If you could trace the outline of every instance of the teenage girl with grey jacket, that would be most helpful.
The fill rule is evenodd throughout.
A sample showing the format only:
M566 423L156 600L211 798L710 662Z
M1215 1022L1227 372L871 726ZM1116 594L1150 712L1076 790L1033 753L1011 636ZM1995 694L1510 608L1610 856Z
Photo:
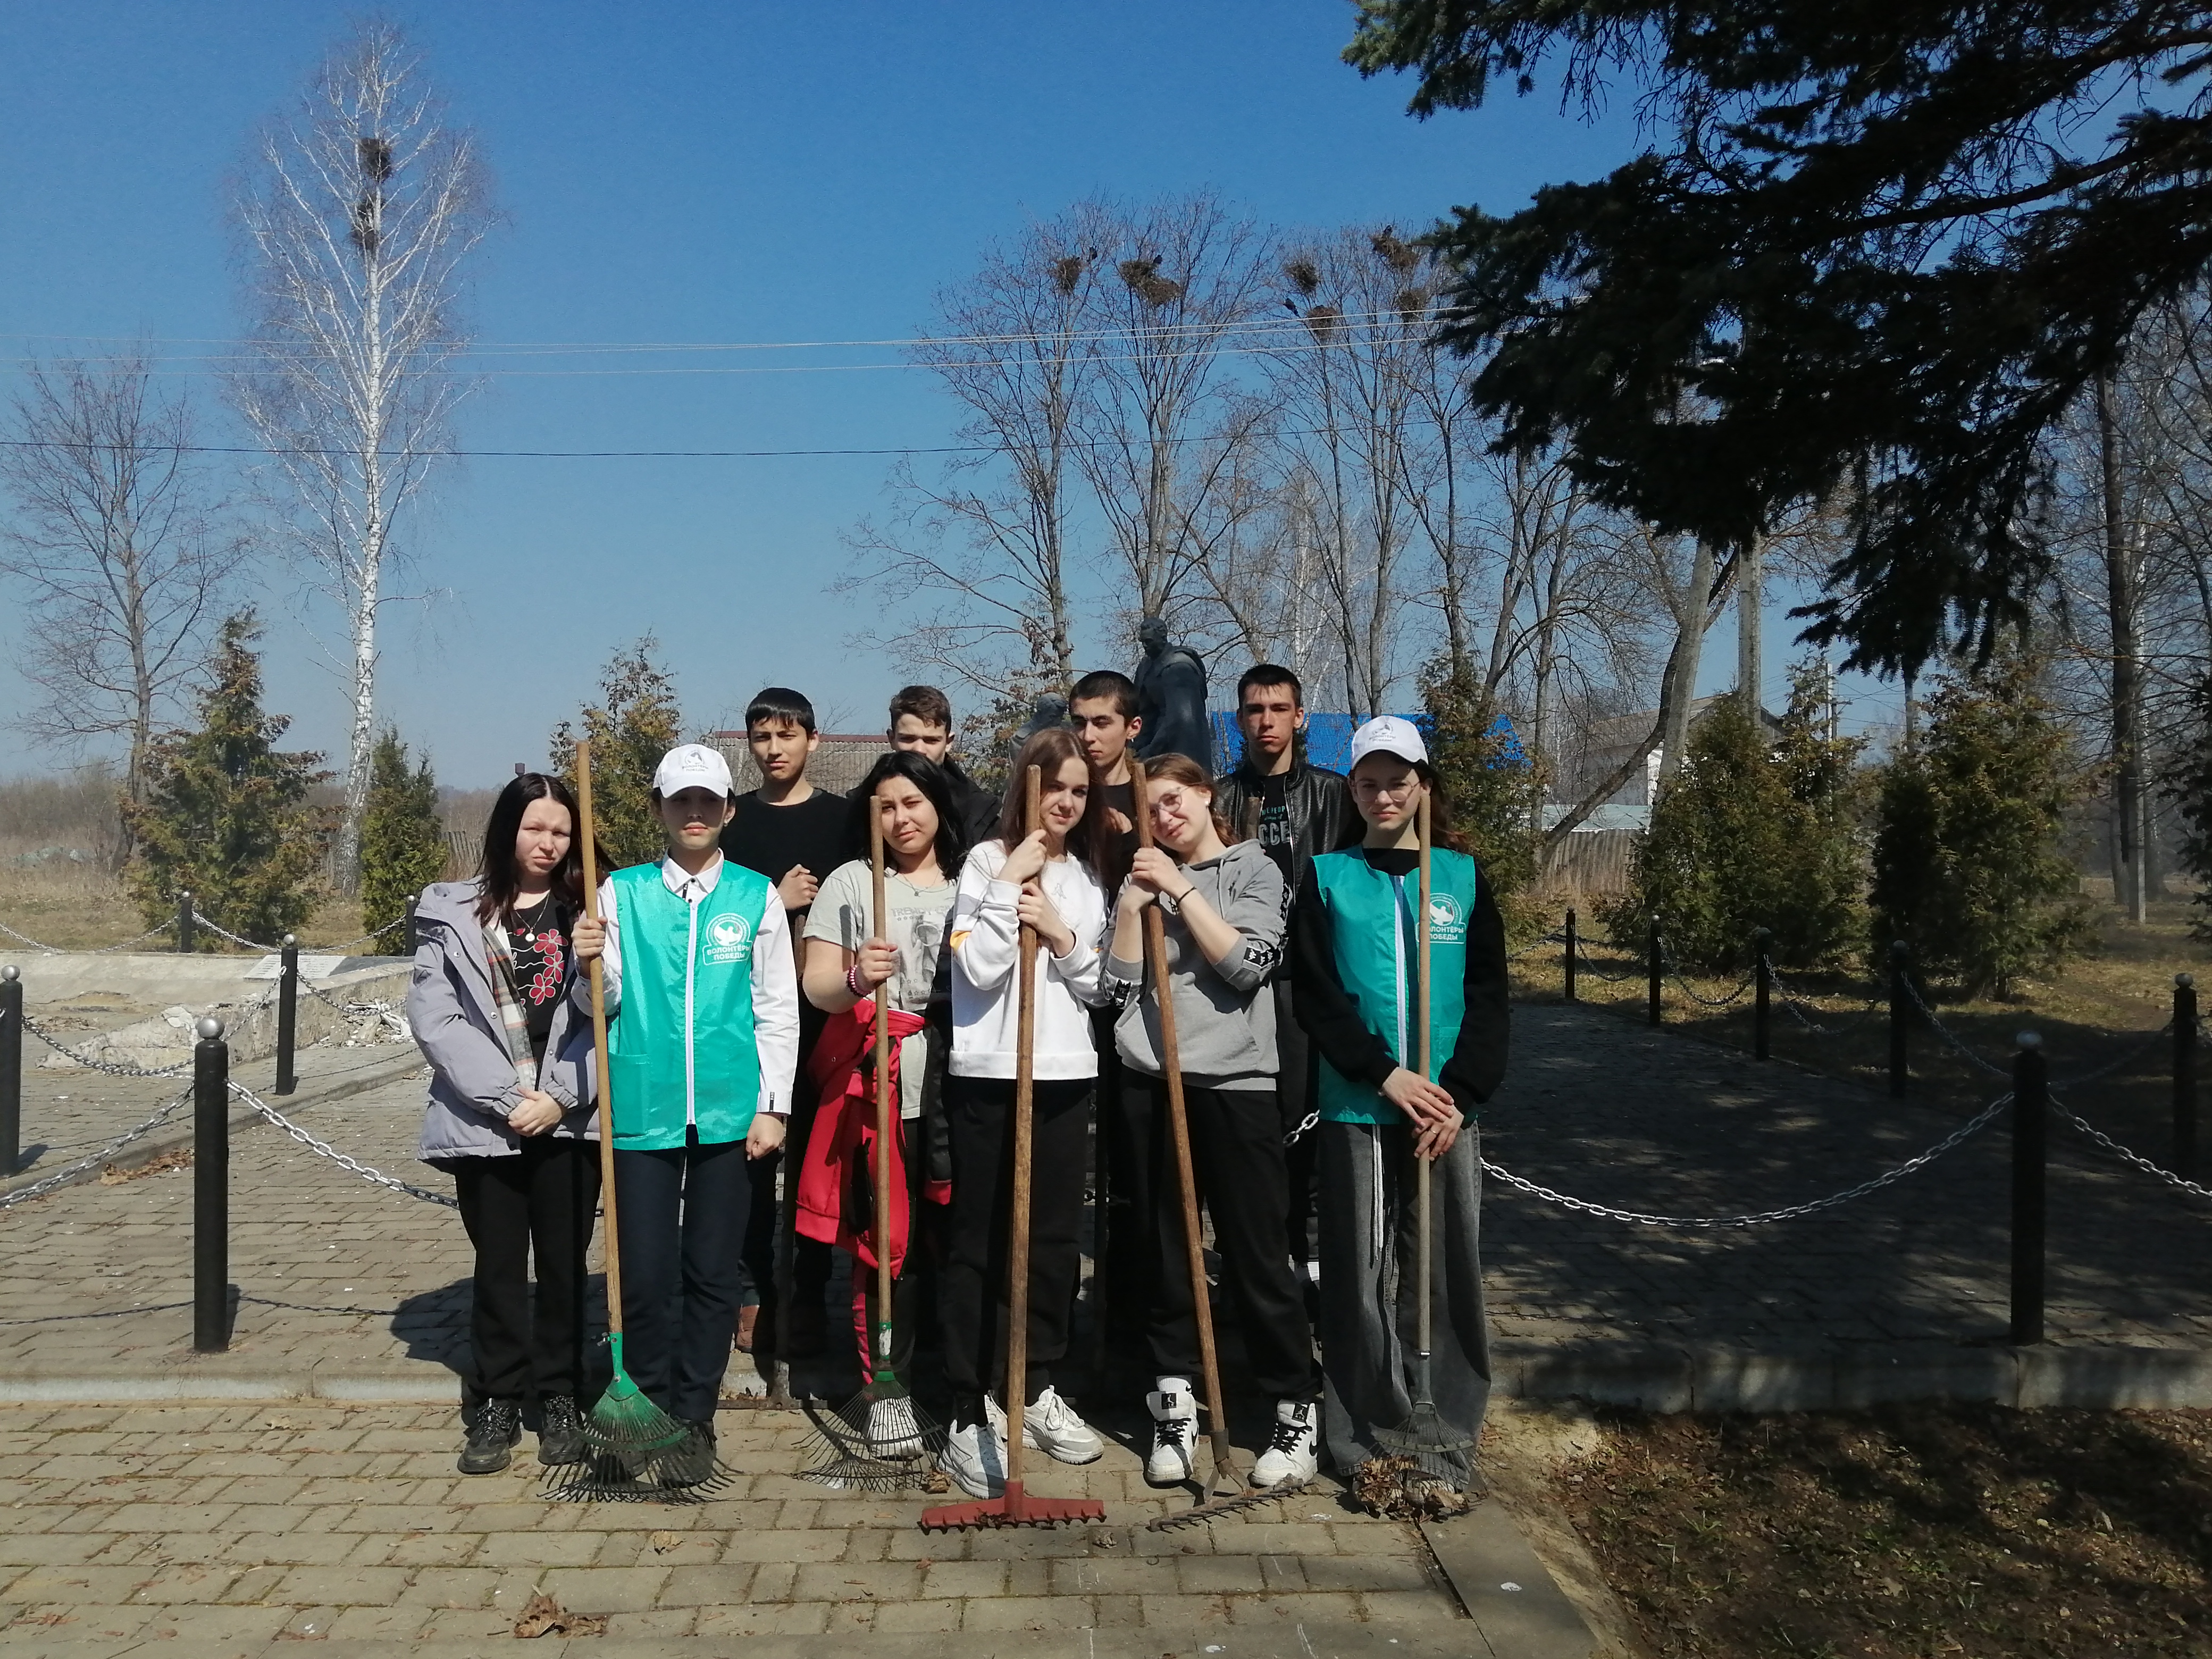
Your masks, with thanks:
M1119 898L1103 981L1122 1003L1115 1033L1126 1075L1146 1084L1155 1249L1148 1334L1158 1382L1146 1400L1156 1425L1146 1478L1158 1486L1191 1480L1196 1413L1192 1385L1200 1355L1160 1048L1160 988L1146 958L1145 912L1160 910L1195 1182L1212 1218L1227 1289L1237 1303L1255 1382L1274 1403L1275 1423L1253 1477L1261 1486L1296 1486L1314 1477L1320 1382L1303 1294L1292 1266L1287 1222L1287 1176L1278 1091L1278 1049L1269 980L1281 957L1287 896L1280 869L1256 842L1229 842L1226 825L1214 815L1214 780L1189 757L1169 754L1147 763L1147 802L1156 846L1138 852Z
M464 1474L489 1474L507 1466L528 1396L540 1411L540 1462L577 1462L584 1455L577 1397L581 1386L586 1255L599 1198L590 1028L568 996L576 972L568 939L581 904L581 865L574 799L558 778L525 773L501 791L485 831L483 872L473 880L428 887L416 908L417 945L406 1012L433 1075L418 1156L454 1177L461 1217L476 1251L471 1352L463 1379ZM528 1287L533 1251L538 1284L533 1304Z

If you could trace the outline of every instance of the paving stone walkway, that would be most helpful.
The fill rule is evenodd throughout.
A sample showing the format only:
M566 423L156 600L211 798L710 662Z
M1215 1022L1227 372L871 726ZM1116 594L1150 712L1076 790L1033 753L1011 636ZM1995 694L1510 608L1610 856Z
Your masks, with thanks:
M1483 1253L1497 1337L1504 1349L1717 1345L1753 1352L1905 1343L1991 1344L2005 1340L2009 1290L2009 1138L2002 1115L1990 1129L1896 1185L1814 1216L1745 1230L1665 1230L1583 1215L1488 1182ZM1483 1115L1486 1157L1547 1187L1619 1207L1686 1215L1729 1214L1789 1206L1854 1185L1933 1145L2008 1086L1995 1078L1981 1101L1903 1101L1584 1007L1517 1004L1509 1079ZM2114 1344L2212 1351L2212 1202L2190 1197L2095 1152L2074 1132L2054 1126L2050 1133L2048 1338L2058 1345ZM2096 1122L2097 1090L2089 1085L2066 1103Z

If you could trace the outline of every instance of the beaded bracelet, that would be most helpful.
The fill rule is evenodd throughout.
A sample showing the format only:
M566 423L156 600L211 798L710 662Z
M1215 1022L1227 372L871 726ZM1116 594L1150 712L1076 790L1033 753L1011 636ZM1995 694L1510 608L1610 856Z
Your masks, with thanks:
M856 1000L866 999L870 991L861 984L859 975L859 964L856 960L848 969L845 978L848 989Z

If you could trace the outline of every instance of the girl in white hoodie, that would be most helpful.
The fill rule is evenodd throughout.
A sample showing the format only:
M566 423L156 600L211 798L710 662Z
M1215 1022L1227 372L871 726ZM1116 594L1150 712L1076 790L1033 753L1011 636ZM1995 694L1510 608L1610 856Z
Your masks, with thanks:
M951 916L953 1038L945 1094L953 1173L948 1249L940 1295L947 1371L956 1405L942 1468L971 1497L998 1497L1004 1483L1005 1388L1024 1387L1026 1443L1066 1463L1089 1463L1102 1455L1103 1443L1052 1387L1051 1365L1066 1355L1076 1280L1091 1098L1098 1065L1087 1007L1101 1000L1102 945L1108 907L1091 861L1090 769L1072 731L1054 727L1031 736L1015 759L997 837L977 845L965 861ZM1034 1091L1027 1372L1024 1380L1003 1377L1009 1303L1006 1250L1011 1201L1012 1123L1019 1008L1019 933L1025 922L1038 933L1033 1054ZM1042 829L1024 834L1025 774L1032 764L1042 771Z

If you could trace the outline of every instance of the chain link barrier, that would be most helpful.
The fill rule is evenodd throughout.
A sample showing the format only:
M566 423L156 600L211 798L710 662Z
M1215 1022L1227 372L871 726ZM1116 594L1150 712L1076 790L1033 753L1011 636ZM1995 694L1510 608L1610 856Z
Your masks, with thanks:
M2212 1188L2191 1182L2138 1153L2074 1113L2053 1095L2050 1102L2060 1117L2083 1136L2113 1156L2167 1184L2199 1198L2212 1199Z
M1884 1006L1887 997L1879 988L1863 1008L1841 1025L1827 1026L1811 1019L1802 1010L1810 1009L1820 1012L1816 1005L1791 990L1770 959L1765 960L1771 983L1781 994L1783 1006L1809 1035L1826 1036L1843 1035L1857 1029Z
M1644 970L1637 968L1618 975L1608 973L1598 966L1589 956L1586 946L1578 936L1576 945L1577 953L1581 969L1588 972L1604 983L1618 984L1642 978Z
M174 1079L185 1075L185 1065L163 1069L149 1069L94 1059L77 1053L58 1039L26 1011L21 1017L24 1028L55 1053L59 1054L76 1066L120 1078Z
M329 945L313 945L295 941L302 951L325 953L347 951L352 945L370 942L404 925L407 919L404 915L373 932L348 940ZM255 941L222 927L195 909L192 914L196 924L240 946L268 953L279 953L284 946Z
M0 923L0 933L40 951L52 955L90 955L105 954L125 950L169 930L176 924L173 917L136 938L100 947L79 948L53 946L33 939L4 923Z
M228 1085L232 1096L243 1101L263 1119L315 1153L336 1163L339 1167L364 1180L414 1199L448 1208L458 1208L455 1198L409 1183L386 1174L341 1152L283 1116L248 1087L232 1080Z
M1788 1220L1821 1212L1881 1189L1912 1174L1951 1151L1990 1123L2014 1098L2008 1091L1939 1142L1913 1158L1850 1188L1821 1198L1771 1211L1716 1217L1686 1217L1632 1211L1568 1195L1536 1183L1485 1158L1482 1164L1486 1174L1533 1196L1583 1213L1647 1226L1688 1230L1740 1229Z
M106 1161L115 1153L161 1127L193 1098L192 1090L187 1089L157 1110L151 1117L87 1156L31 1184L0 1194L0 1211L39 1197L68 1182L86 1170Z
M1733 1006L1752 990L1756 982L1756 972L1744 979L1733 991L1718 999L1708 998L1698 992L1687 981L1662 939L1660 948L1662 968L1683 994L1704 1006L1719 1008Z

